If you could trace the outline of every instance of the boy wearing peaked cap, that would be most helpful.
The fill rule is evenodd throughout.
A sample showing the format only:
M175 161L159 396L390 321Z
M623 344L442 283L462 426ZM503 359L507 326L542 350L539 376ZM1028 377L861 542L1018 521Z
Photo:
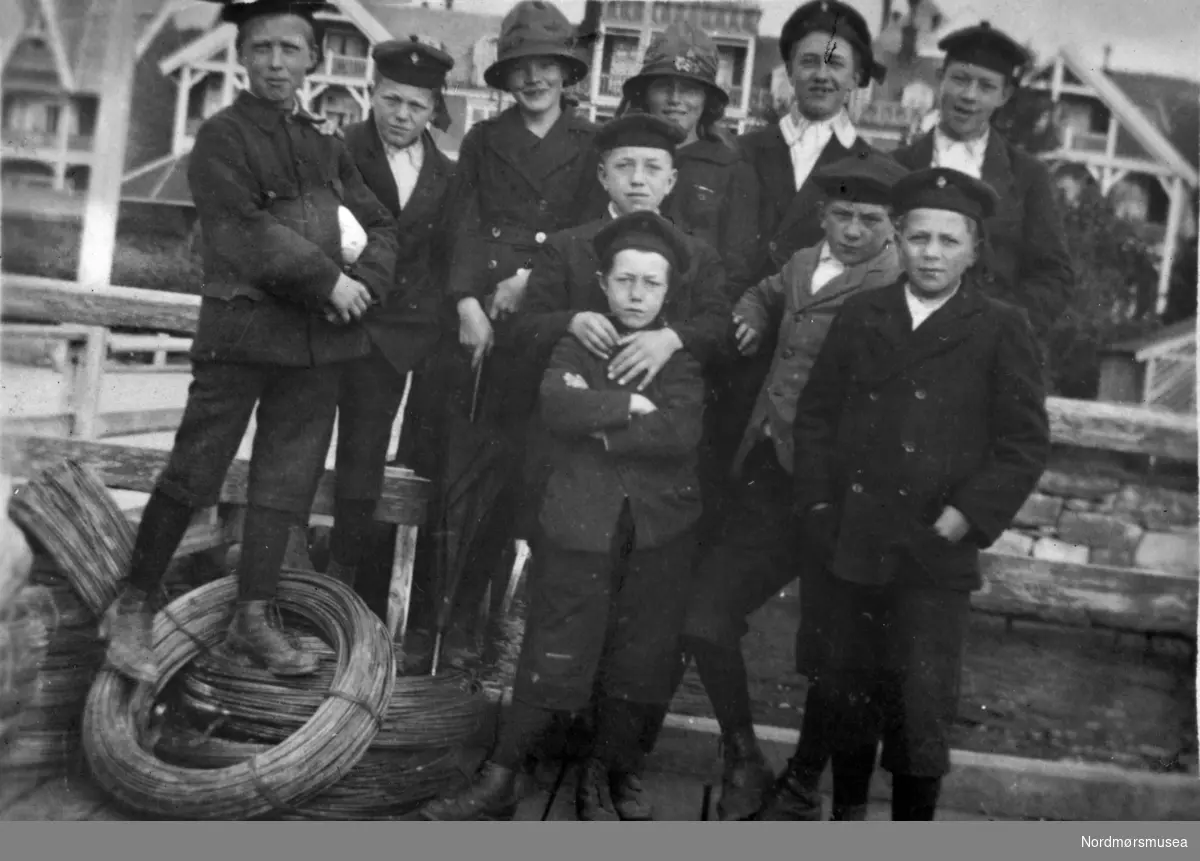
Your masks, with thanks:
M1053 181L1045 164L1007 141L990 125L994 114L1012 98L1030 63L1028 52L1005 33L986 22L948 34L937 46L946 52L941 74L937 127L892 155L912 171L933 166L952 168L986 181L998 195L996 210L986 223L987 238L979 287L1026 310L1039 340L1045 340L1055 319L1062 313L1074 288L1074 274Z
M993 214L998 195L985 183L955 170L936 168L914 172L893 187L898 249L905 272L894 284L850 299L835 319L798 402L794 426L794 510L811 558L821 569L820 719L805 720L801 743L833 752L835 808L843 819L863 819L878 740L885 744L881 765L893 775L892 819L932 820L943 775L949 770L949 730L956 716L964 639L972 591L980 587L979 551L991 545L1010 522L1036 484L1048 455L1049 433L1037 347L1024 311L983 294L974 271L984 222ZM762 819L809 819L819 815L818 781L823 763L793 760Z
M734 307L733 321L740 351L753 355L767 339L775 344L768 372L742 430L732 465L729 492L714 525L714 539L701 557L683 642L693 658L723 732L725 770L718 813L722 819L744 819L758 811L774 779L755 741L746 669L740 642L748 629L747 618L801 573L803 626L799 663L802 672L814 677L812 649L804 648L819 617L819 603L802 572L805 548L794 540L791 518L792 420L797 400L833 317L848 298L891 284L900 272L892 235L890 196L893 184L907 172L885 156L873 153L864 158L850 157L816 170L813 180L822 187L824 241L796 253L780 272L751 287Z
M226 5L222 17L238 26L236 49L250 88L200 126L189 162L189 180L204 240L204 280L198 328L192 347L193 379L170 459L143 514L132 558L129 584L109 615L110 661L129 676L152 681L157 674L151 640L152 615L147 594L157 587L196 510L216 504L227 469L244 437L252 413L257 416L242 554L238 564L238 598L226 645L277 675L307 675L317 670L317 658L296 648L271 612L291 525L308 514L332 436L341 368L367 354L369 340L360 318L393 288L397 224L366 186L341 140L321 132L297 99L297 92L320 58L319 33L311 14L319 4L261 0ZM344 250L340 220L344 209L364 228L366 241L355 257Z
M542 538L537 549L526 629L513 688L513 704L502 723L494 752L475 782L455 797L426 805L425 820L466 820L507 812L519 801L518 772L537 737L549 727L557 713L578 713L587 709L598 691L594 747L581 771L577 792L577 814L582 821L647 820L654 816L641 784L642 756L638 739L648 710L667 703L697 539L695 527L701 512L697 451L702 431L704 384L699 361L687 352L676 352L646 386L613 378L607 362L570 334L562 334L542 378L539 415L549 434L550 469L539 513ZM616 217L593 236L593 284L606 301L606 318L618 336L660 329L669 294L681 288L680 276L690 268L691 243L667 221L649 210Z
M394 287L385 300L362 320L371 340L370 354L346 367L341 379L338 418L335 514L327 573L356 587L372 609L385 618L392 542L385 540L393 529L374 522L394 422L410 371L413 376L400 443L405 465L436 481L438 469L437 443L443 393L435 357L451 325L444 291L449 259L450 201L454 164L439 150L428 129L445 110L441 92L455 61L441 50L410 38L379 43L372 51L375 70L370 96L371 111L365 120L345 128L345 142L365 183L397 220L398 249ZM419 553L432 538L430 531L423 531Z

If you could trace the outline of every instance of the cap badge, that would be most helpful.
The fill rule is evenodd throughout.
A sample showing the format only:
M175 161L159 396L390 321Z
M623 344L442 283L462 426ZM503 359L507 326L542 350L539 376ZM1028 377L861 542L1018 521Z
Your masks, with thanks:
M946 177L942 176L937 178L936 185L940 188L945 188L947 182Z

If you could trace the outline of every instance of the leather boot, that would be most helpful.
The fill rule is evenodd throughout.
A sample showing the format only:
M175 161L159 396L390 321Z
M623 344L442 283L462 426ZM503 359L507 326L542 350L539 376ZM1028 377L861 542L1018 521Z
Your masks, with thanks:
M157 680L158 670L153 650L153 614L146 592L128 585L109 608L103 621L101 635L108 638L107 660L114 669L134 681L153 683Z
M754 815L762 806L770 792L775 780L774 774L768 766L758 745L752 727L727 732L723 737L724 751L724 770L721 795L717 807L719 821L744 820Z
M325 573L331 577L340 581L353 590L355 585L357 570L357 566L352 566L344 565L331 558L328 563Z
M866 821L867 817L868 809L867 805L847 805L843 806L835 806L832 812L831 821Z
M238 604L225 642L227 649L236 654L246 656L276 676L291 677L312 675L317 671L319 664L318 658L299 649L282 629L282 625L272 620L267 613L267 601L251 601Z
M654 821L654 811L648 794L645 789L640 776L631 772L616 772L611 775L610 783L613 806L622 821Z
M789 768L780 776L766 804L756 817L756 821L822 821L822 798L819 791L820 774L814 777L801 774L789 762Z
M420 819L430 821L469 821L498 818L511 818L522 797L517 772L488 761L472 784L455 796L430 802L419 810Z
M576 793L576 806L577 818L581 821L620 821L620 817L614 807L611 793L608 770L604 762L596 758L589 758L581 765Z

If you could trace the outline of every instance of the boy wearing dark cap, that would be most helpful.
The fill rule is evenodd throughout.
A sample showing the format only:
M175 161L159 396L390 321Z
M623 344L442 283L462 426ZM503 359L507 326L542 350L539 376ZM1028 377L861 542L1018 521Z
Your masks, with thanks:
M722 730L726 768L717 813L722 819L741 820L757 812L774 780L755 740L746 667L739 642L748 630L747 618L802 572L803 548L795 540L791 521L792 419L797 399L835 314L848 298L892 283L900 273L890 217L890 188L907 171L885 156L873 153L864 158L850 157L817 170L812 179L823 189L825 240L795 254L779 273L750 288L734 308L733 319L740 351L753 355L767 333L777 343L768 373L743 431L732 466L732 494L725 504L711 545L701 558L684 637L685 649L692 654ZM813 656L806 646L819 619L819 601L802 579L803 616L798 667L813 680Z
M708 363L726 343L730 305L724 291L724 269L717 251L701 241L687 237L690 266L679 278L664 310L664 328L619 334L606 313L607 303L595 280L596 264L594 238L614 219L636 212L656 212L675 185L674 151L685 135L674 123L634 111L608 123L597 133L595 145L600 154L599 181L610 198L605 217L549 236L535 261L524 306L515 324L516 340L544 361L563 335L571 334L596 356L610 362L610 372L623 383L637 381L647 386L672 355L683 348L703 363Z
M401 447L409 454L407 465L426 477L436 475L437 466L432 451L442 392L433 392L439 382L429 378L433 357L449 321L445 288L448 268L453 164L436 146L428 127L445 122L442 89L455 61L443 51L410 38L382 42L372 50L376 73L371 90L371 111L365 121L346 127L345 141L366 184L397 220L399 246L394 287L383 303L365 315L363 323L371 339L371 354L347 366L342 373L338 409L336 510L327 572L353 586L360 571L380 493L394 421L405 391L407 373L414 372ZM382 617L386 612L386 583L365 582L363 595Z
M698 360L685 351L675 353L650 381L620 381L610 373L608 361L565 333L554 349L541 386L540 418L550 433L550 473L541 505L539 559L530 582L531 594L525 634L514 683L512 707L505 716L493 754L474 784L455 797L427 805L421 815L430 820L466 820L510 811L519 799L518 772L537 737L550 725L555 713L582 712L599 690L593 753L583 766L576 797L580 820L647 820L654 816L640 782L642 755L637 741L648 709L662 706L671 695L670 685L696 545L695 525L701 513L697 450L702 431L704 384ZM594 236L595 285L608 304L607 321L617 335L655 331L665 325L662 314L690 263L690 241L661 216L645 211L616 218Z
M239 593L226 645L278 675L305 675L317 670L317 658L296 648L267 611L274 599L291 523L307 515L331 440L341 366L368 354L369 337L358 319L393 288L396 223L364 184L343 142L318 130L319 120L303 110L295 94L320 60L320 34L312 11L322 4L261 0L225 5L223 19L238 26L236 49L250 88L200 127L189 161L189 180L204 240L204 280L198 328L192 349L193 379L171 457L144 512L132 558L129 585L109 614L110 662L132 678L155 679L148 593L157 587L195 511L216 504L226 472L255 413L257 425L250 467L247 514L238 571ZM341 210L347 210L365 231L366 243L351 263L343 249Z
M882 766L892 773L892 819L932 820L943 775L949 770L949 731L955 718L971 592L981 586L978 556L1005 529L1035 486L1048 456L1049 435L1037 346L1024 311L981 293L974 273L983 223L994 211L997 195L984 183L956 170L938 168L919 171L897 182L893 192L903 276L892 285L850 299L834 321L798 403L795 421L794 509L813 562L822 567L821 721L806 722L803 733L834 754L834 803L844 818L864 818L876 743L884 739ZM778 790L780 802L769 807L762 819L814 818L794 814L819 806L819 770L794 759Z
M1006 141L990 124L993 115L1011 99L1030 63L1027 51L1006 34L986 23L949 33L937 46L946 52L940 83L938 123L935 129L892 155L911 170L933 167L953 168L989 183L999 197L994 214L987 221L982 289L1026 309L1038 338L1044 341L1054 320L1062 313L1074 288L1074 275L1053 182L1045 164Z

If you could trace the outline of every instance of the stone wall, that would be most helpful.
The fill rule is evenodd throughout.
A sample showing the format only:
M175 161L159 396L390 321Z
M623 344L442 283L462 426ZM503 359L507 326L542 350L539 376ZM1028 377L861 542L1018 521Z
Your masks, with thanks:
M1080 457L1054 462L1042 476L1037 491L1027 500L1011 527L990 549L995 552L1060 561L1145 569L1195 575L1200 567L1197 533L1197 494L1193 482L1168 481L1146 472L1115 469L1099 454L1094 458Z

